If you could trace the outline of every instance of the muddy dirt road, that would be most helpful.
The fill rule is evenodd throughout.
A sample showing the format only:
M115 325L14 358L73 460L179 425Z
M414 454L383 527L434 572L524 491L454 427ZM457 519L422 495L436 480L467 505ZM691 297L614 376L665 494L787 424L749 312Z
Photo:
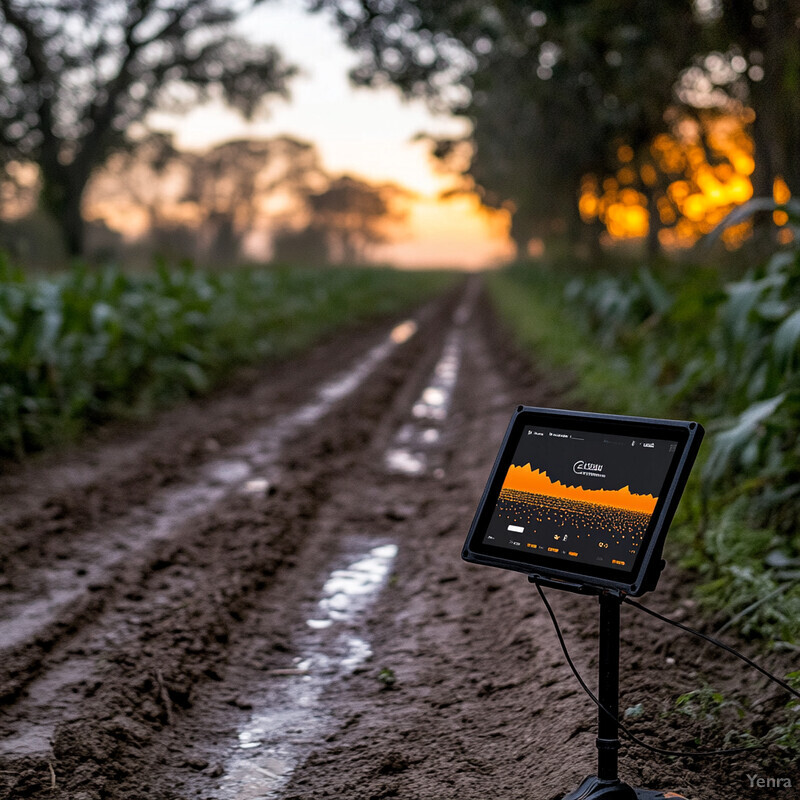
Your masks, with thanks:
M49 457L0 477L0 798L383 798L558 798L594 771L595 712L565 665L548 618L523 576L461 563L460 548L510 413L516 404L559 405L559 384L534 373L508 349L476 278L407 317L340 335L295 362L242 376L236 385L200 403L170 411L147 428L108 430L75 452ZM666 747L720 746L727 728L761 732L786 701L737 663L623 608L622 707L644 711L630 723L643 738ZM637 784L680 791L689 798L764 797L747 776L799 778L765 752L730 758L673 760L624 746L621 759L622 776ZM594 684L596 601L550 592L576 662ZM733 696L753 698L754 710L707 719L672 713L675 697L704 681ZM669 571L648 604L691 623L700 621L686 587ZM765 661L783 675L792 665L775 655ZM796 797L797 788L778 789L770 797Z

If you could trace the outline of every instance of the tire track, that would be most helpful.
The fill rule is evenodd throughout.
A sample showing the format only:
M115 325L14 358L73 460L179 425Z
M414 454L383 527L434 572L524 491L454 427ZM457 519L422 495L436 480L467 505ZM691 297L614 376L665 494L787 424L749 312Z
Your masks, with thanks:
M332 685L369 666L372 650L364 631L366 617L377 594L383 589L397 553L403 548L402 533L404 522L418 511L419 479L441 481L444 473L434 440L418 436L425 453L413 470L398 468L394 454L398 440L408 442L403 433L412 424L447 426L447 409L457 384L465 324L470 320L479 284L473 279L453 315L432 370L430 354L421 359L428 367L425 381L420 381L419 368L411 370L395 396L408 399L411 387L420 392L418 400L402 407L396 403L380 418L373 419L375 433L361 457L351 464L351 474L335 480L331 497L316 510L312 534L297 555L308 567L305 580L318 587L310 598L296 576L286 576L277 593L284 607L298 609L289 620L282 614L294 658L264 675L262 653L251 651L252 643L269 639L276 623L274 617L250 633L235 661L246 665L237 678L246 688L244 705L255 710L243 715L224 707L225 690L205 694L193 718L186 720L175 734L178 739L199 742L194 748L194 761L211 766L191 784L200 792L223 800L278 797L297 766L303 762L319 739L332 736L343 722L326 709L326 694ZM209 718L227 718L229 732L213 742L204 740L201 732ZM391 424L398 429L387 448L383 431ZM385 505L385 497L394 495L397 501L389 507ZM398 494L398 471L402 488ZM391 682L390 671L383 678Z

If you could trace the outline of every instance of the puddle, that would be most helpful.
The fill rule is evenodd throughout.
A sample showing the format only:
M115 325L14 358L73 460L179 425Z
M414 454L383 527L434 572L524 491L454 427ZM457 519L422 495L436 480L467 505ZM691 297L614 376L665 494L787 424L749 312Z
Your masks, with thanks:
M255 478L247 481L242 488L243 493L255 494L264 493L269 489L270 485L269 481L265 478Z
M248 462L237 458L236 460L229 460L213 462L209 466L206 471L211 481L216 483L225 484L234 484L244 480L250 475L252 468Z
M415 476L421 475L425 472L427 465L427 459L424 453L413 453L409 450L405 448L392 448L387 451L385 459L387 467L391 471Z
M17 737L12 741L5 743L2 752L3 756L14 757L22 757L34 753L47 752L50 748L51 739L53 734L53 728L49 725L30 725L22 735Z
M398 345L408 340L417 331L417 322L407 320L394 327L382 342L370 349L357 364L320 388L315 398L292 413L257 430L248 443L230 450L226 458L212 461L203 468L204 478L192 485L166 490L156 497L149 508L136 508L121 523L89 537L85 548L76 542L74 553L70 558L28 574L29 595L18 599L6 598L0 616L0 652L35 634L35 629L51 624L67 605L80 599L91 585L102 581L103 574L128 561L134 553L159 540L167 538L190 516L204 513L220 500L228 487L238 486L241 492L254 493L266 491L278 475L251 477L255 467L261 472L277 468L281 449L287 439L329 411L335 403L354 391Z
M229 800L266 800L279 797L295 769L321 740L343 722L330 716L323 697L327 686L364 664L372 654L370 644L359 633L359 621L388 579L399 548L393 544L367 544L359 555L342 568L334 569L325 581L319 599L308 612L305 632L297 634L306 657L296 659L292 668L274 671L270 681L248 698L258 710L239 731L237 744L225 762L219 797ZM453 317L454 328L446 340L441 355L424 389L410 411L412 419L398 430L384 458L389 470L419 476L427 471L450 408L462 358L464 325L470 319L479 283L473 282ZM324 412L326 406L351 392L386 354L387 348L405 341L416 333L417 325L410 321L397 326L384 343L368 353L359 366L349 374L322 387L316 399L293 414L286 422L294 427L311 424ZM268 478L249 478L243 491L262 491L268 486ZM441 468L434 468L434 477L444 476Z
M0 613L0 660L3 654L23 644L69 613L72 606L79 607L88 592L107 583L114 572L128 562L135 553L156 542L169 538L178 524L193 514L208 508L224 496L225 488L219 485L209 485L201 483L164 492L154 499L150 508L137 508L118 526L112 526L97 534L104 540L98 544L97 536L93 534L76 543L70 558L54 562L27 574L26 583L14 596L5 598ZM5 744L0 741L0 753Z
M432 372L429 382L411 408L412 422L404 424L397 432L385 454L385 466L391 472L414 476L423 475L428 471L432 455L441 437L441 426L447 418L459 372L463 347L463 333L457 327L448 336L441 355ZM434 469L434 476L443 475L442 469ZM463 317L465 312L458 316Z
M323 587L323 597L318 603L319 618L307 620L309 627L329 627L325 623L352 619L355 613L361 610L364 600L375 594L385 581L392 564L397 554L397 546L392 543L373 548L368 555L345 568L333 571Z
M458 327L462 327L468 323L472 316L477 299L481 289L481 282L479 278L472 277L469 281L461 302L454 312L452 318L453 324Z
M224 774L219 797L229 800L249 800L277 798L296 768L318 742L342 721L333 719L325 709L323 694L330 683L355 670L371 656L371 649L367 641L357 635L359 618L368 608L386 582L397 554L397 546L392 543L374 546L344 567L332 571L322 588L321 596L310 611L306 633L302 634L305 657L295 659L293 668L275 671L275 677L282 676L281 680L273 680L259 694L256 704L260 709L239 732L237 745L224 764Z
M444 469L440 466L432 465L436 454L436 446L440 441L443 425L447 418L459 372L463 349L463 328L471 319L481 285L479 279L470 279L462 299L452 316L453 329L447 338L441 355L433 370L428 383L411 408L412 422L404 424L397 432L384 456L385 467L390 472L412 476L421 476L429 472L436 478L444 477Z
M386 340L373 347L360 362L346 372L321 387L315 400L307 404L288 416L286 420L289 426L304 426L312 423L329 410L332 405L352 393L397 346L409 340L416 332L418 327L416 321L408 320L393 328Z
M397 325L390 333L389 338L396 344L402 344L409 340L418 330L418 325L416 321L412 320L407 320Z

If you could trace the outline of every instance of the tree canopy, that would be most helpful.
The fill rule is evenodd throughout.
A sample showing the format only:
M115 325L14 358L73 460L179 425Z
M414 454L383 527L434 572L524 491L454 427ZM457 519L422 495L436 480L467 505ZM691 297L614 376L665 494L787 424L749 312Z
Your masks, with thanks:
M607 175L620 168L620 147L632 177L626 183L640 207L649 209L651 241L656 246L658 230L675 210L659 175L664 161L652 146L660 135L675 133L684 119L693 122L713 168L720 158L704 138L713 116L734 115L752 127L756 169L753 180L757 194L769 194L780 176L794 193L800 193L800 0L782 2L710 0L465 0L456 4L428 0L315 0L313 8L332 10L349 46L361 56L350 77L360 86L396 85L405 95L425 98L432 106L466 116L472 122L470 162L463 171L466 187L475 187L489 205L503 205L513 211L512 234L521 248L533 234L568 227L578 237L580 184L586 174ZM434 152L445 158L464 142L441 141Z
M134 126L156 107L182 107L216 94L248 117L254 114L267 96L287 93L288 81L295 71L272 45L258 45L233 32L233 22L260 0L116 0L112 3L89 0L0 0L0 163L33 162L39 165L42 186L41 201L62 228L68 252L78 255L83 249L81 199L92 171L115 149L124 146Z

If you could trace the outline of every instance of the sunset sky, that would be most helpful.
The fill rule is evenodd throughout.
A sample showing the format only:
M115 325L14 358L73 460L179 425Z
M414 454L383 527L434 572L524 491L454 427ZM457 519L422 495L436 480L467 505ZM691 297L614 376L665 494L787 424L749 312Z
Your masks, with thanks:
M149 120L157 128L175 131L178 146L189 149L202 149L230 139L268 137L286 134L315 144L327 171L334 174L346 173L378 182L395 181L419 194L409 213L407 237L379 248L373 256L407 266L456 266L474 269L507 259L512 253L505 214L483 214L475 198L463 197L446 202L438 200L438 194L452 182L436 171L423 143L411 141L418 132L457 136L465 130L465 121L432 114L421 101L403 101L396 89L353 89L346 74L358 59L341 41L340 34L327 15L309 15L296 0L277 0L259 7L240 22L241 31L258 41L276 44L287 61L300 67L301 73L292 81L290 101L272 100L267 114L249 123L221 104L209 104L181 117L156 114Z

